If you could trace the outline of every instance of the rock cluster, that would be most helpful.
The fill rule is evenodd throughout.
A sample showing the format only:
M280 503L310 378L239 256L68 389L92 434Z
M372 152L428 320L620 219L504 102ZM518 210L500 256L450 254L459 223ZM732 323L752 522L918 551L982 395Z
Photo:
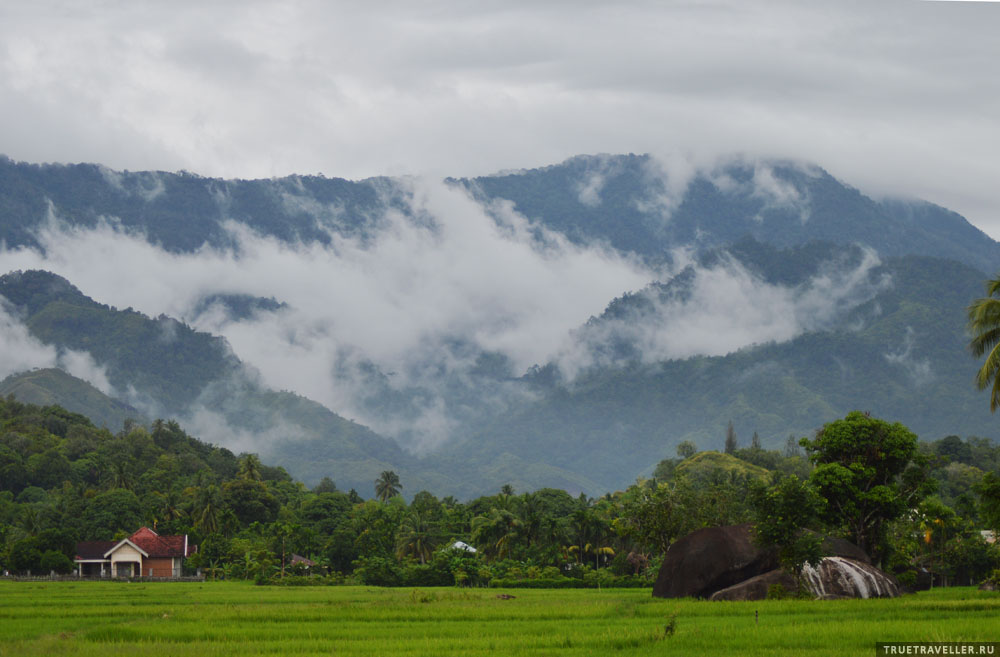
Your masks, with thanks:
M789 591L797 590L798 581L779 567L776 550L754 545L750 524L734 526L701 529L680 539L670 547L659 572L652 595L665 598L698 597L719 600L753 600L765 598L772 587L777 584ZM808 565L803 569L802 580L813 596L819 598L845 598L895 597L899 595L898 587L893 579L872 565L868 556L856 546L841 539L825 539L823 548L828 556L815 568Z

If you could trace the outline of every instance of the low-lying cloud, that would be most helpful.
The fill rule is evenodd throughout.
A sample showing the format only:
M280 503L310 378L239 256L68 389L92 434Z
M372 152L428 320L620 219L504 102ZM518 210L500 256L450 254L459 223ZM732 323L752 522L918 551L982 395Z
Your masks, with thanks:
M230 250L206 248L187 254L169 253L139 236L118 231L110 220L93 229L70 228L53 219L38 235L42 248L5 251L4 265L11 269L47 269L65 277L94 299L120 307L132 307L154 317L164 313L226 337L238 357L258 370L263 382L274 388L294 391L377 428L390 428L395 421L366 412L366 390L350 373L363 366L376 368L392 388L432 387L424 415L411 419L418 430L417 446L430 446L442 440L441 401L433 389L437 377L472 367L478 354L495 351L508 359L512 376L556 353L569 333L624 290L640 288L657 276L636 260L601 247L581 247L528 221L503 203L493 204L488 211L461 190L442 183L413 179L396 183L409 207L389 211L378 220L379 231L362 239L333 233L329 245L289 243L255 234L234 220L226 224L236 246ZM202 299L221 294L272 297L288 306L273 312L259 312L241 322L222 312L203 312Z
M89 353L57 348L51 345L44 344L31 335L28 329L13 312L0 300L0 334L3 338L0 342L0 379L29 370L58 367L77 377L88 381L105 394L115 394L113 387L109 382L104 368L96 364Z
M801 284L792 286L769 283L732 258L725 258L713 266L690 265L675 287L651 286L637 293L632 304L622 313L593 321L576 333L576 339L557 359L563 372L572 378L582 369L596 365L613 365L622 359L647 363L703 355L724 355L750 345L791 340L806 331L828 328L849 309L870 299L891 282L885 277L872 278L871 273L880 261L874 251L866 250L860 262L854 265L832 262Z
M599 245L577 245L516 213L509 202L478 203L459 187L420 178L388 182L384 193L402 201L367 223L364 236L329 229L329 243L292 243L259 235L233 219L224 224L234 246L226 249L206 247L191 253L169 253L137 234L120 230L112 217L93 228L70 227L59 220L58 208L37 235L41 247L4 251L5 268L46 269L63 276L99 302L182 319L201 330L222 335L265 387L299 393L420 451L432 450L483 418L533 394L515 380L532 365L555 362L569 380L585 367L618 363L607 345L625 343L642 362L727 353L757 343L790 340L804 331L826 327L846 309L871 298L881 283L868 276L879 259L869 252L853 267L831 264L798 287L769 284L731 258L705 268L678 251L671 260L690 280L683 294L661 295L649 282L670 279L677 271L656 271L632 257ZM3 371L58 365L112 393L104 372L85 354L60 354L36 341L9 315L0 315L7 336L0 361ZM189 418L210 440L242 448L265 444L270 437L218 430L218 415L190 408ZM665 177L663 221L697 169L668 162L657 170ZM587 323L624 292L637 290L652 311ZM284 202L309 211L322 227L340 212L289 185ZM776 201L797 201L773 176L754 176L753 185L771 181ZM267 303L248 304L249 312L231 312L219 298L266 299ZM132 403L142 403L142 391L118 391ZM161 340L173 339L173 323L163 322Z

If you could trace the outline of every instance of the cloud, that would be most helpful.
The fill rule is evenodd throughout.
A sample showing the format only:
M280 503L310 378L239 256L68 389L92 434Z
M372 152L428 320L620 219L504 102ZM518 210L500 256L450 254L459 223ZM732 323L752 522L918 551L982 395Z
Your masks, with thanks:
M103 393L110 396L119 396L119 394L109 382L105 368L96 364L89 353L70 350L63 350L54 364L72 375L88 382Z
M601 204L601 192L608 178L613 177L621 173L620 160L604 155L599 155L586 158L586 167L583 179L577 182L578 199L580 203L589 207L596 207Z
M907 326L902 344L895 350L891 350L883 355L887 362L903 369L910 381L919 386L930 382L934 377L929 358L919 359L912 354L915 344L915 331L911 326Z
M65 277L92 298L121 308L132 307L154 318L163 313L227 338L237 356L260 372L261 380L273 389L290 390L320 402L335 411L387 432L399 432L408 425L410 447L429 447L443 440L464 411L448 401L455 390L468 389L461 405L491 405L491 394L502 398L512 387L501 379L517 375L557 353L567 334L624 290L640 288L658 275L637 261L599 246L579 246L525 219L504 202L482 207L458 187L412 177L383 189L406 206L387 210L362 238L331 231L329 243L289 243L257 235L235 220L226 224L235 245L233 251L205 248L191 254L168 253L137 235L118 231L113 220L102 221L94 229L70 228L54 219L38 232L41 249L7 250L3 255L6 267L47 269ZM288 305L254 313L242 321L212 305L206 313L203 299L220 294L273 298ZM501 354L508 364L498 380L471 374L483 353ZM286 201L318 214L316 223L323 224L327 210L301 191L290 189ZM372 391L393 392L400 401L392 414L371 406ZM173 324L162 319L162 339L171 340Z
M42 343L31 335L27 327L10 310L4 300L0 300L0 334L3 338L0 342L0 379L33 369L50 368L60 368L77 377L88 381L102 392L109 395L117 394L107 378L106 370L96 364L88 353L65 349L59 350L53 346Z
M872 278L872 271L880 262L873 251L865 251L860 263L850 267L834 262L828 263L804 283L794 286L767 283L730 257L711 267L691 264L668 286L652 286L637 292L621 311L593 321L576 333L556 359L561 369L571 379L583 369L596 365L613 365L621 361L638 359L645 363L702 355L721 356L751 345L788 341L807 331L829 328L848 310L870 299L891 282L886 277ZM675 259L680 262L684 255L678 254Z
M130 3L112 0L99 12L70 12L47 3L22 3L0 9L0 139L8 156L34 161L94 161L120 169L185 169L222 177L255 177L318 172L351 178L400 173L464 176L557 162L579 153L692 152L708 155L734 151L812 161L869 192L923 197L964 213L993 235L1000 234L995 216L1000 93L991 83L1000 51L994 35L998 6L991 3L824 3L772 2L652 3L642 0L614 3L466 3L448 0L431 3L216 2Z
M11 314L4 304L0 302L0 332L3 336L0 346L0 378L34 368L52 367L56 363L58 356L54 347L43 344L31 336L26 327L15 317Z

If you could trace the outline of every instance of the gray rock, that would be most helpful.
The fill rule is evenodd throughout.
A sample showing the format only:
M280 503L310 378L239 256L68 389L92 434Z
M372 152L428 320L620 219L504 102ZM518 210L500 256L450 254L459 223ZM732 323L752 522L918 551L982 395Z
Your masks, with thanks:
M754 544L749 524L735 526L717 527L700 529L676 541L669 549L661 566L653 591L653 596L666 598L697 597L707 598L717 591L778 568L777 552L773 549L763 549Z
M791 594L797 590L798 585L794 578L782 569L775 569L713 593L708 599L712 601L722 600L735 601L762 600L767 598L768 593L772 586L780 585Z
M899 587L893 578L872 565L844 557L833 556L824 558L819 566L815 568L807 564L803 568L803 578L814 596L824 598L831 596L854 598L899 597Z
M667 598L693 597L710 598L716 593L779 569L777 550L773 548L761 548L754 543L751 524L705 528L691 533L675 542L666 554L653 589L653 596ZM807 578L814 576L817 588L812 593L817 596L829 594L851 597L871 597L843 591L850 586L875 595L898 595L898 588L891 578L872 566L869 557L859 548L846 540L827 537L823 543L823 552L832 558L846 560L842 565L821 565L822 572L807 574ZM719 598L724 599L761 599L766 596L767 586L758 582L752 582L750 590L726 593L738 596L760 595L759 587L763 586L763 595L759 597Z

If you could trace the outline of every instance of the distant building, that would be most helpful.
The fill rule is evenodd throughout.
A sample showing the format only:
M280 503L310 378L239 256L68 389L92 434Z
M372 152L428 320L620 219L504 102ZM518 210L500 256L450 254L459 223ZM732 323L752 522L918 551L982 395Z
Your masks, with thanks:
M181 577L184 559L194 554L198 547L189 544L187 535L161 536L147 527L143 527L127 538L117 541L90 541L77 544L75 561L78 576L127 578L140 576L170 578Z
M300 565L307 569L314 567L316 564L311 560L307 558L297 554L293 554L291 557L290 564L292 566Z
M449 548L459 550L466 552L471 553L477 553L476 548L462 541L455 541Z

